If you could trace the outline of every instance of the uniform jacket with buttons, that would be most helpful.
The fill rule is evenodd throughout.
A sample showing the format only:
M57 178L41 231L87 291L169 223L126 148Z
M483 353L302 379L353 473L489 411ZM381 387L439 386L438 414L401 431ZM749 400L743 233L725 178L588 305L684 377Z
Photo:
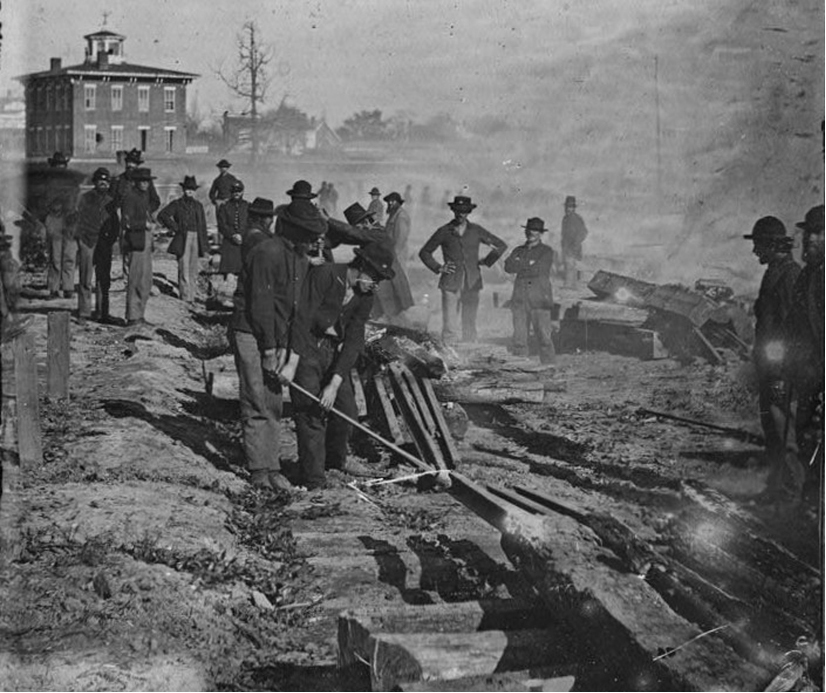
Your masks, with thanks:
M510 274L516 274L511 302L515 306L523 306L533 309L551 309L553 305L553 297L550 276L555 254L552 248L541 242L531 247L525 244L516 248L504 262L504 271Z
M461 291L478 291L483 287L479 264L491 267L507 248L506 243L480 225L468 222L464 234L460 236L457 230L457 223L455 219L438 229L428 240L419 252L419 257L426 266L434 272L438 273L442 266L433 256L433 252L438 248L442 250L443 263L452 262L457 266L453 274L442 274L439 283L439 289L453 293ZM479 261L479 247L482 243L492 248L483 260Z
M233 234L239 234L243 237L248 225L248 212L249 202L242 198L238 200L231 199L219 208L217 214L217 224L222 240L220 251L221 257L219 272L238 274L241 270L241 245L236 244L232 239Z

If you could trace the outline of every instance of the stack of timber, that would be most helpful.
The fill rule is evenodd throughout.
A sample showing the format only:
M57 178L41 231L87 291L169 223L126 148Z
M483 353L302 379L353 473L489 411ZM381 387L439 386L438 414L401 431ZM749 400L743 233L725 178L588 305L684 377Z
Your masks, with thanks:
M588 285L602 305L610 304L627 309L603 316L588 302L582 302L567 311L560 325L559 341L561 351L596 349L648 359L670 355L680 358L700 356L715 364L722 363L721 349L728 349L744 358L748 358L749 320L744 310L716 286L712 295L720 300L714 300L705 293L674 284L660 285L601 270L594 275ZM644 317L640 318L639 310L645 311Z

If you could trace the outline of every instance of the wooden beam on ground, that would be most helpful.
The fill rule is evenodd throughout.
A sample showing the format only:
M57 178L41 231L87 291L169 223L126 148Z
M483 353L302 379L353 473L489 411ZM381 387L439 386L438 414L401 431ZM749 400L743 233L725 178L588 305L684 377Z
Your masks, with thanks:
M637 357L642 360L653 360L666 358L668 354L657 332L625 323L605 320L565 319L560 322L560 329L557 336L560 353L570 353L578 351L603 351L614 354Z
M692 331L701 348L701 352L706 358L710 362L715 365L719 365L724 362L716 348L711 343L699 327L693 326Z
M431 682L423 681L399 684L400 690L406 692L419 692L434 691L451 692L456 691L499 692L497 693L524 691L556 691L563 692L572 690L576 682L575 675L559 676L551 667L512 672L498 673L490 675L468 677L447 681L435 681Z
M29 331L16 337L13 343L15 377L18 450L21 468L24 472L27 467L41 464L43 459L43 451L38 392L38 379L34 336Z
M399 445L404 444L407 440L402 431L401 425L394 410L393 404L382 374L376 373L372 381L380 407L381 417L393 442Z
M437 430L435 421L425 398L422 392L417 379L407 367L402 364L396 364L397 373L404 379L407 384L409 392L412 394L422 421L428 433L432 436L436 434Z
M352 386L357 409L357 416L360 418L366 417L367 413L367 407L364 389L359 375L357 369L353 368L350 373Z
M460 460L460 456L444 415L441 404L435 393L431 380L427 377L421 378L422 391L430 408L443 444L446 455L446 461L450 467L455 468Z
M70 313L66 311L52 311L48 313L47 354L47 397L53 401L69 398L70 350Z

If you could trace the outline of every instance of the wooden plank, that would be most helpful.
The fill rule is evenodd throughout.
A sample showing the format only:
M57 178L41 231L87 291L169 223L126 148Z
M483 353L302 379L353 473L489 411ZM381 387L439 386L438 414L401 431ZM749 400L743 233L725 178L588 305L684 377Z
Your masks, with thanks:
M562 692L571 691L576 683L575 675L559 675L558 668L550 667L541 667L517 672L498 673L490 675L468 677L447 681L423 681L397 684L401 691L410 692L442 691L446 692L461 691L499 692L536 691L543 691L547 692L556 691Z
M697 326L692 326L692 332L701 346L701 350L703 354L712 364L717 365L723 363L723 360L716 348L711 343Z
M421 418L428 433L432 435L436 435L437 429L436 424L429 407L416 378L407 367L402 364L397 364L398 373L403 377L407 384L409 390L413 397Z
M66 311L52 311L48 313L47 360L47 397L51 400L55 401L69 398L70 348L70 313Z
M372 380L380 406L381 412L389 434L394 443L400 445L407 442L395 413L392 402L382 375L377 373Z
M357 415L360 419L366 417L367 413L367 407L364 389L359 375L357 369L353 368L350 373L353 390L357 409Z
M423 393L432 413L446 453L446 461L450 467L455 468L460 461L460 457L454 440L446 421L441 404L435 393L431 380L425 377L420 380Z
M634 356L643 360L653 360L667 357L667 353L657 332L621 323L597 320L583 320L563 319L560 323L560 330L558 334L559 353L570 353L578 350L587 351L593 350L602 351L619 355Z
M40 420L35 344L34 336L28 332L15 338L13 345L14 358L17 419L18 423L17 433L20 464L23 471L28 467L41 464L43 459L43 447Z

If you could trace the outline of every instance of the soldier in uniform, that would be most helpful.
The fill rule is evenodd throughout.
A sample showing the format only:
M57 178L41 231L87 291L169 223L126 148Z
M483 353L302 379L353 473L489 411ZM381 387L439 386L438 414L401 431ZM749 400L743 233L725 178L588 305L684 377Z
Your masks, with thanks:
M443 328L442 333L443 340L447 343L455 342L457 335L456 317L461 306L462 341L475 342L477 337L476 324L480 292L483 286L480 266L492 266L508 247L505 242L481 226L468 221L467 217L477 205L472 202L470 197L457 195L448 205L454 213L454 219L438 229L428 240L419 252L420 259L432 271L440 275L439 285L442 295ZM490 246L491 250L483 259L479 260L479 248L481 244ZM433 252L440 247L444 261L440 264L433 256Z
M231 198L233 184L240 181L228 171L232 164L225 159L221 159L216 165L219 170L219 174L213 181L208 194L210 202L215 206L216 216L219 208Z
M241 269L241 247L248 223L248 212L249 202L243 198L244 190L244 182L238 181L231 185L231 198L219 208L217 216L218 231L222 238L220 253L219 273L238 275Z
M793 239L788 236L781 220L767 215L756 222L751 233L743 237L753 242L753 251L760 263L767 266L754 307L756 321L754 346L752 355L757 374L760 416L766 443L766 455L769 467L766 489L759 499L769 503L794 503L800 500L804 473L798 458L790 386L786 374L791 351L788 335L788 323L794 300L793 289L801 269L791 257Z
M542 234L547 231L542 218L534 217L529 219L524 227L526 242L515 249L506 259L504 265L505 272L516 275L511 302L514 334L511 350L515 355L524 356L528 354L528 332L531 327L539 342L540 363L553 363L555 359L555 351L551 336L551 310L553 306L553 297L550 276L555 254L553 250L542 242Z

